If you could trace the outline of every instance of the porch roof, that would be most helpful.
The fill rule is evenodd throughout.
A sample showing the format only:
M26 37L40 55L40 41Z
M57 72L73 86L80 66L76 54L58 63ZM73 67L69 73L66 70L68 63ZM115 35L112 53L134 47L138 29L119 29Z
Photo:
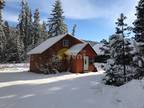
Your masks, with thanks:
M65 54L70 55L74 55L74 56L78 54L87 44L88 46L88 43L80 43L82 44L77 44L73 46L65 52Z

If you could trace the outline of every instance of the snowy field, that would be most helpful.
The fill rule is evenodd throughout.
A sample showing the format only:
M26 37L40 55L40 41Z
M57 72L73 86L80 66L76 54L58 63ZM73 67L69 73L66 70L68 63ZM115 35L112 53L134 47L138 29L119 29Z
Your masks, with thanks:
M17 65L13 66L13 65L9 67L1 66L0 71L0 108L144 108L144 81L135 81L135 80L123 86L119 87L115 87L107 86L102 83L102 79L104 75L104 72L100 69L99 68L99 72L95 73L75 74L67 73L52 75L48 75L38 74L27 72L28 70L28 65Z

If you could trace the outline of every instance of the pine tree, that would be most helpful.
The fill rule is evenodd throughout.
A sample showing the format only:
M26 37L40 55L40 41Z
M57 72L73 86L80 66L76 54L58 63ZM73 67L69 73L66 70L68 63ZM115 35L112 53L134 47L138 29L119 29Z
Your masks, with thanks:
M134 78L139 79L139 78L143 78L144 76L144 0L140 0L138 3L138 6L136 6L136 14L135 14L137 18L136 19L133 24L134 24L134 28L133 30L135 34L135 38L137 45L136 43L136 48L138 49L136 53L135 54L133 64L134 62L135 72Z
M5 61L8 62L9 62L11 57L10 56L12 55L12 51L11 51L14 45L12 44L13 38L12 40L11 35L10 31L11 33L9 25L7 21L5 21L3 26L5 35L6 37L6 43L5 56L6 56Z
M54 7L51 14L52 17L50 19L49 17L48 26L49 31L48 32L49 36L54 37L52 36L56 36L67 33L67 27L65 23L64 22L64 18L63 13L64 13L62 8L60 0L56 0L55 5L54 3Z
M135 14L137 18L134 22L133 25L134 23L134 30L133 30L135 34L135 38L137 42L143 42L144 44L144 0L140 0L138 4L138 6L136 6L136 14Z
M20 62L18 56L17 51L18 53L17 48L17 36L18 36L16 28L12 28L12 27L8 30L10 31L9 38L7 39L6 54L7 54L5 60L7 61L5 62L13 63Z
M138 54L140 53L136 53L133 58L133 65L134 69L133 70L133 78L136 79L142 79L144 76L144 60L141 56L141 55Z
M20 38L23 40L25 53L26 53L29 46L31 45L32 41L32 31L31 33L32 29L32 14L30 9L28 5L28 2L26 0L22 0L21 5L22 7L21 12L19 16L19 22L18 26L20 33ZM26 54L25 55L26 57Z
M105 63L106 63L109 58L110 60L110 44L107 40L103 39L104 40L101 40L99 44L100 44L101 47L99 48L101 52L101 53L102 54L97 57L100 58L100 62Z
M29 11L28 9L28 14L29 12L27 19L29 19L28 22L27 30L28 36L27 38L28 42L28 47L31 46L32 42L33 32L32 33L33 29L33 22L32 13L30 9L29 8L28 6Z
M47 32L47 26L45 22L43 20L43 24L41 26L41 38L40 42L42 42L49 38L49 36Z
M6 41L5 33L4 32L3 27L0 23L0 62L4 62L5 55Z
M75 36L75 34L77 26L75 23L72 30L72 35Z
M105 44L109 44L109 42L105 39L103 39L99 42Z
M109 67L106 72L107 73L105 79L106 82L105 83L107 84L119 86L123 84L132 79L132 73L129 69L130 65L131 67L132 61L132 56L130 52L132 50L130 46L129 47L130 43L129 40L125 38L126 33L125 33L127 29L127 24L124 23L126 22L124 22L126 18L122 13L120 16L120 17L116 23L117 25L116 30L116 34L111 36L110 39L110 56L111 56L110 60L114 62L113 63L109 63Z
M24 50L24 44L22 39L21 38L20 31L18 30L15 31L16 37L16 48L17 52L16 50L17 54L17 61L20 62L24 61L25 60L25 56L24 53L25 55Z
M0 0L0 62L4 62L5 56L6 40L6 38L3 27L2 13L2 9L3 10L5 4L4 0Z
M6 37L7 40L10 36L10 27L8 21L5 21L3 26Z
M99 42L103 45L102 46L100 49L103 53L104 51L104 55L107 56L108 59L110 55L110 43L106 40L104 39Z
M138 6L136 6L136 13L137 11L136 15L137 19L135 20L133 24L134 24L134 29L133 30L135 34L135 38L138 44L139 49L139 53L138 51L139 55L140 55L144 57L144 0L140 0L138 4Z
M34 15L33 29L33 37L32 41L33 47L37 45L39 42L40 44L41 37L41 33L40 20L40 14L38 9L36 9Z
M116 34L118 34L122 35L122 48L121 52L123 52L119 55L119 59L117 60L121 60L117 62L120 62L122 60L123 70L124 72L123 71L125 78L125 83L126 81L126 64L125 57L126 59L125 52L126 52L125 47L125 34L124 33L127 29L127 23L126 25L124 21L126 20L126 15L125 17L123 13L121 13L120 18L117 19L116 26L117 24L116 30Z
M121 46L120 48L121 44L122 36L117 34L113 35L112 35L109 40L110 44L109 43L110 47L110 56L111 56L107 63L108 67L106 70L106 75L104 79L105 83L105 84L117 86L123 85L125 83L124 79L124 75L122 69L123 71L121 64L120 65L117 61L120 53L122 52L120 52Z
M0 0L0 23L2 23L2 9L3 9L5 5L5 1L4 0Z

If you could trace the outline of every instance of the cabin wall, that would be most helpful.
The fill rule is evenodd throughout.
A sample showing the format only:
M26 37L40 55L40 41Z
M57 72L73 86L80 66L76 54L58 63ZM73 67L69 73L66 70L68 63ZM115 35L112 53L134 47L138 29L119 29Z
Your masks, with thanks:
M39 72L40 71L39 68L40 70L40 65L42 60L40 56L41 55L31 55L30 58L30 72Z
M82 59L77 56L76 56L72 58L71 61L71 72L76 73L83 73L83 59Z

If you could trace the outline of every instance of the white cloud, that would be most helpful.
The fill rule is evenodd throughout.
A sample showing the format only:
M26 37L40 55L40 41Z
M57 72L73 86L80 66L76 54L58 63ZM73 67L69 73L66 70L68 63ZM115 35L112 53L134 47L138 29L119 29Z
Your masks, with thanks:
M90 0L89 1L87 0L83 1L85 0L62 0L63 7L65 14L65 15L67 18L78 19L87 19L94 18L101 15L97 14L96 15L96 10L100 10L98 8L89 2Z
M65 15L67 18L76 19L88 19L101 18L105 18L109 20L114 20L118 17L120 13L124 13L129 19L128 23L129 22L132 22L130 21L134 19L135 10L135 7L137 3L138 0L122 0L116 1L112 4L114 5L107 6L109 5L105 6L98 6L95 1L95 3L94 5L92 1L91 3L91 0L62 0L63 7L64 9Z
M119 15L121 12L125 13L125 14L129 19L128 18L128 23L130 23L134 20L135 16L134 15L135 11L135 7L137 3L138 0L118 0L116 1L112 0L105 2L103 1L105 0L98 0L96 1L94 0L61 0L62 2L63 8L65 13L63 14L67 17L65 18L76 19L91 19L102 18L107 19L111 22L110 23L116 20L117 17L119 17ZM39 8L41 12L42 13L46 15L47 13L47 16L42 16L44 20L45 19L46 19L50 13L52 9L52 6L51 6L55 0L41 0L43 1L38 0L32 1L34 0L28 0L33 11L35 8ZM4 18L5 18L10 21L17 21L18 17L18 15L15 15L7 11L7 12L4 13ZM19 2L19 0L7 0L6 2L12 3L13 2ZM97 1L98 1L102 2L108 4L103 6L101 3L101 5L97 4ZM115 1L110 4L111 3L107 3L111 1ZM95 1L95 2L91 2L93 1Z
M135 6L137 5L137 1L139 0L116 0L118 1L111 0L106 2L103 0L98 0L94 2L91 2L95 0L60 0L62 1L62 5L64 10L64 14L66 18L73 19L77 19L82 20L91 19L102 18L106 19L111 22L109 23L114 23L118 17L119 17L120 13L124 13L128 18L127 22L130 24L134 20L135 16ZM50 2L47 1L49 0L43 0L43 2L37 1L36 1L40 8L41 12L49 14L52 9L52 7L51 5L53 4L54 0L53 0ZM97 3L98 1L101 2L101 6L99 3ZM47 14L46 19L48 16ZM104 6L102 4L103 2ZM109 2L111 3L108 3Z

